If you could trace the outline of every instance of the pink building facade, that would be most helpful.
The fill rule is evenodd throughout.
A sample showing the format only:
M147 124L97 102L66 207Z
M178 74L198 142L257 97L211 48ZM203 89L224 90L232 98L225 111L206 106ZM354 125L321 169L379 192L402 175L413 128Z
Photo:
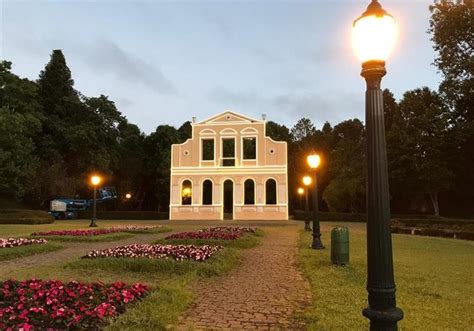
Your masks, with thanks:
M192 124L192 138L181 144L173 145L171 153L170 214L170 220L221 220L225 219L244 220L288 220L287 151L286 142L275 141L265 135L265 120L255 120L231 111L227 111L201 122Z

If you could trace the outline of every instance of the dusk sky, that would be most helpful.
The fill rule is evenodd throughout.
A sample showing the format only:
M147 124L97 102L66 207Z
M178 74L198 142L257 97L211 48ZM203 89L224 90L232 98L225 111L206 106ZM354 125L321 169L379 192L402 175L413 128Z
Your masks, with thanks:
M75 81L75 88L87 96L107 95L127 118L148 133L161 124L179 125L195 116L200 120L228 109L257 118L264 112L268 119L291 127L300 117L309 117L319 128L327 120L333 125L343 120L357 117L364 121L364 80L359 76L360 66L350 46L351 23L367 8L369 0L361 1L185 1L174 2L144 1L20 1L0 0L1 27L0 58L13 62L13 73L35 80L48 61L53 49L62 49ZM411 1L381 0L382 5L398 20L400 35L396 49L387 62L388 73L382 83L399 99L405 91L423 86L436 89L441 78L432 64L435 55L428 33L431 1Z

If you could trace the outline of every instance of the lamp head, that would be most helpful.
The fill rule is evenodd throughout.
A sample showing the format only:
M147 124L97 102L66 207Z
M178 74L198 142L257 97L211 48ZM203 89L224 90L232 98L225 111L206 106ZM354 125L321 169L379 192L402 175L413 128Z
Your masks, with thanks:
M127 193L125 196L126 199L130 199L132 197L131 193Z
M312 181L312 178L309 176L304 176L302 180L304 185L307 186L311 185Z
M357 56L362 63L370 61L380 61L385 62L395 45L398 32L394 18L383 9L380 3L376 0L372 0L367 9L359 18L354 21L352 32L352 45Z
M321 162L321 159L319 155L315 153L311 153L307 158L307 162L310 168L314 170L318 168Z
M298 188L297 193L298 191L299 196L300 195L304 194L304 189L302 188Z
M101 177L97 175L93 175L93 177L92 175L90 179L92 184L92 185L97 186L102 180L102 178Z

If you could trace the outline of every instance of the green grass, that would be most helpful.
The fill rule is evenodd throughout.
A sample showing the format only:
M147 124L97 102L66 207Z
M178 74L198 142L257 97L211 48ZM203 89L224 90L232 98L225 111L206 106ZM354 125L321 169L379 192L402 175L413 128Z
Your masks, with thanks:
M245 249L256 247L260 243L261 239L264 235L263 231L259 229L254 233L247 233L243 236L239 238L234 240L212 239L207 240L203 239L170 239L172 240L161 239L153 242L157 244L192 245L199 245L197 246L206 245L218 245L226 247Z
M0 261L3 261L17 258L22 257L58 250L64 247L56 243L47 242L49 243L34 245L36 244L9 248L4 248L0 249Z
M156 228L147 230L124 230L123 232L135 234L153 234L164 233L173 231L171 228L167 227L158 227L160 228Z
M395 274L397 289L397 306L403 309L405 316L399 324L400 329L413 330L468 330L474 326L474 270L472 266L474 262L474 243L470 241L405 235L393 235L393 243ZM366 237L364 224L344 224L350 228L350 265L346 267L333 266L330 262L330 233L324 230L322 239L327 249L320 251L313 250L307 247L311 241L310 233L302 231L299 242L299 261L304 274L310 282L313 295L313 303L300 318L304 319L309 330L367 330L369 321L361 315L361 310L367 306L367 293L365 289L366 277Z
M36 236L30 236L30 238L44 238L49 241L72 242L107 242L119 240L129 238L134 235L130 233L120 232L117 233L113 233L101 235L89 236L77 236L69 235L63 236L59 235L41 236L42 235Z

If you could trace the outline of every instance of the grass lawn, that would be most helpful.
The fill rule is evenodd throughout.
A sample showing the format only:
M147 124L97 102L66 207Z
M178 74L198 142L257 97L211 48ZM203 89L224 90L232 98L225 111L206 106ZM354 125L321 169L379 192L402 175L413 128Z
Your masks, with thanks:
M0 249L0 261L2 261L21 257L38 254L58 250L64 247L58 244L49 242L45 244L29 245L21 246L9 248L4 248Z
M57 220L52 224L29 225L21 224L4 224L0 226L0 238L9 237L29 236L32 232L41 232L55 230L70 230L89 229L90 220ZM101 220L97 220L98 227L93 229L109 228L114 226L137 225L149 226L156 225L160 225L160 221L146 220ZM161 230L162 233L164 228L159 229L154 229L146 233L158 233L153 231Z
M397 306L403 309L405 317L399 324L399 329L414 330L471 330L474 325L474 254L474 242L460 240L395 234L392 236L393 242L395 277L397 288ZM365 224L345 223L350 229L350 265L346 267L332 266L330 262L330 228L340 223L323 223L323 241L326 246L326 250L318 251L308 248L311 238L310 233L302 231L299 242L299 261L304 274L309 280L313 294L313 304L303 315L309 330L336 330L349 329L368 330L368 320L362 316L361 312L367 305L367 293L365 289L366 275L366 245Z
M153 242L157 244L192 245L218 245L226 247L240 248L245 249L252 248L256 246L260 243L261 238L264 235L262 230L258 229L255 233L246 233L241 237L237 239L232 240L216 239L211 239L207 240L203 239L170 239L172 240L161 239Z
M193 294L188 288L191 283L203 277L209 277L224 274L237 265L240 260L240 250L236 247L225 247L224 249L216 253L209 259L203 262L165 260L141 258L136 259L126 258L77 259L64 263L59 263L52 266L44 266L24 268L8 274L17 279L26 279L34 277L40 279L58 279L64 281L76 280L87 282L101 281L107 283L122 281L129 284L140 282L149 285L152 292L142 301L132 305L105 329L110 330L163 330L171 328L177 321L179 316L193 300ZM255 235L246 235L239 244L243 247L256 246L264 233L260 232ZM145 224L145 222L130 221L126 224ZM108 226L117 225L117 221L111 221ZM202 244L210 244L209 240ZM30 225L28 232L32 232ZM73 226L68 222L67 226ZM58 229L53 227L49 229Z

